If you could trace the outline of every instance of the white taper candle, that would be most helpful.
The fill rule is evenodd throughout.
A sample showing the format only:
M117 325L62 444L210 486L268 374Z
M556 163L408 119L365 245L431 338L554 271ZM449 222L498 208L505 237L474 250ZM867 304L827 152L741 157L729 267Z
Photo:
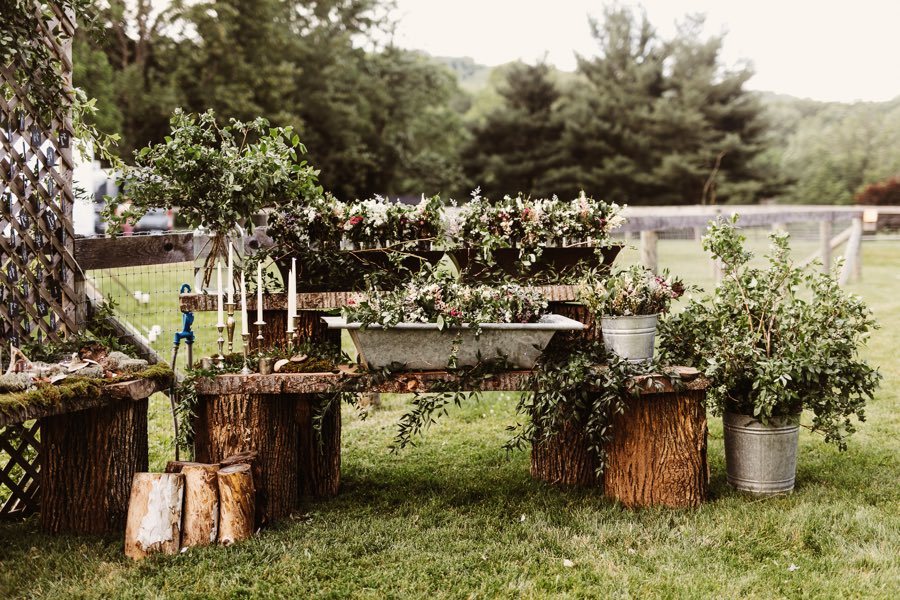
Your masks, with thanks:
M261 263L258 263L257 268L257 322L263 323L263 294L262 271Z
M240 279L241 309L241 317L242 321L241 328L241 335L249 335L249 328L247 304L247 298L245 276L243 269L242 268Z
M234 270L233 245L230 241L229 244L227 274L227 279L228 301L229 305L234 303Z
M217 314L218 316L217 327L224 327L225 325L224 318L222 280L222 266L221 261L217 261Z

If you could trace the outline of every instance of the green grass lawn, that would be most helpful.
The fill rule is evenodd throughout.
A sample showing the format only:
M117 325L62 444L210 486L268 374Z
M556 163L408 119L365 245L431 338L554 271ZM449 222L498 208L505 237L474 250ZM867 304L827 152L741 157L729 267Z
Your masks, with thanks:
M344 413L343 488L338 499L305 504L294 518L235 547L192 550L177 557L156 557L136 565L122 556L122 540L45 536L34 521L0 525L0 597L364 597L829 597L900 597L900 364L896 350L900 320L900 242L875 242L865 245L864 281L851 287L866 298L882 324L865 352L885 373L883 386L845 454L804 430L801 435L797 490L790 496L760 500L732 492L725 483L721 422L711 419L709 449L712 494L708 503L698 510L627 510L604 499L598 492L555 489L529 479L527 452L506 457L499 448L507 438L506 426L514 422L512 394L493 394L482 403L453 411L413 448L394 455L387 451L405 402L400 396L387 397L384 408L362 422L350 411ZM707 286L712 272L693 242L661 242L663 264ZM170 434L166 399L155 398L151 407L151 463L158 469L168 457Z

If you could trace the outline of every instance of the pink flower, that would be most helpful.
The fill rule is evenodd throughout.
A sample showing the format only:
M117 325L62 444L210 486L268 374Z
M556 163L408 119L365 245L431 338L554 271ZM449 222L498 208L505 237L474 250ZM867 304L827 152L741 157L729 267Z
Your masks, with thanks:
M350 226L354 226L358 224L363 221L363 217L359 216L353 216L349 221Z

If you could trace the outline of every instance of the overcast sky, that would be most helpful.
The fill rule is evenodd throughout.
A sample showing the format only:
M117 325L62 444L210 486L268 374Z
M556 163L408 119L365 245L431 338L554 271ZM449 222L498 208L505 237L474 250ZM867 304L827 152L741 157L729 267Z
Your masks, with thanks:
M706 13L708 33L726 32L722 59L730 66L747 59L757 72L748 87L821 100L888 100L900 95L900 0L646 0L643 4L651 22L664 37L673 34L675 22L690 13ZM575 51L585 56L597 53L587 25L587 14L601 15L604 0L397 0L400 22L396 40L400 46L424 50L438 56L469 56L482 64L495 65L519 59L532 63L546 54L548 61L565 70L575 69Z

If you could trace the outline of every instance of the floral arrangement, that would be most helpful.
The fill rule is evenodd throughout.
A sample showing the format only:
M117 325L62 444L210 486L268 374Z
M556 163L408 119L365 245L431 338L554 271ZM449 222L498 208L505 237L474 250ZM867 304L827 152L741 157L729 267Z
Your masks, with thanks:
M555 196L549 199L532 199L520 195L514 198L505 195L499 202L480 196L480 190L476 189L472 195L472 199L462 208L458 224L458 239L465 240L465 244L482 247L485 260L490 260L491 253L498 248L520 248L520 260L526 263L534 262L542 246L566 247L571 246L601 247L608 244L610 231L625 223L619 206L587 197L583 191L572 201L562 201Z
M358 322L365 326L375 325L391 327L401 322L437 323L440 329L485 323L530 323L538 321L547 309L547 302L540 293L515 284L470 286L456 281L450 275L429 271L414 277L405 285L389 292L370 292L364 300L358 302L350 301L342 310L342 316L349 322Z
M268 216L266 234L291 254L295 254L309 249L338 247L341 237L341 229L346 205L328 194L316 196L310 199L297 199Z
M417 205L394 203L387 199L377 195L372 198L343 205L340 228L346 241L351 249L381 248L418 242L426 244L442 235L442 204L439 195L426 199L424 195Z
M666 312L672 300L680 298L686 291L684 284L680 279L672 277L666 272L661 275L657 275L639 264L619 271L605 279L590 278L582 282L579 293L579 300L596 315L613 316L627 316L652 315Z

